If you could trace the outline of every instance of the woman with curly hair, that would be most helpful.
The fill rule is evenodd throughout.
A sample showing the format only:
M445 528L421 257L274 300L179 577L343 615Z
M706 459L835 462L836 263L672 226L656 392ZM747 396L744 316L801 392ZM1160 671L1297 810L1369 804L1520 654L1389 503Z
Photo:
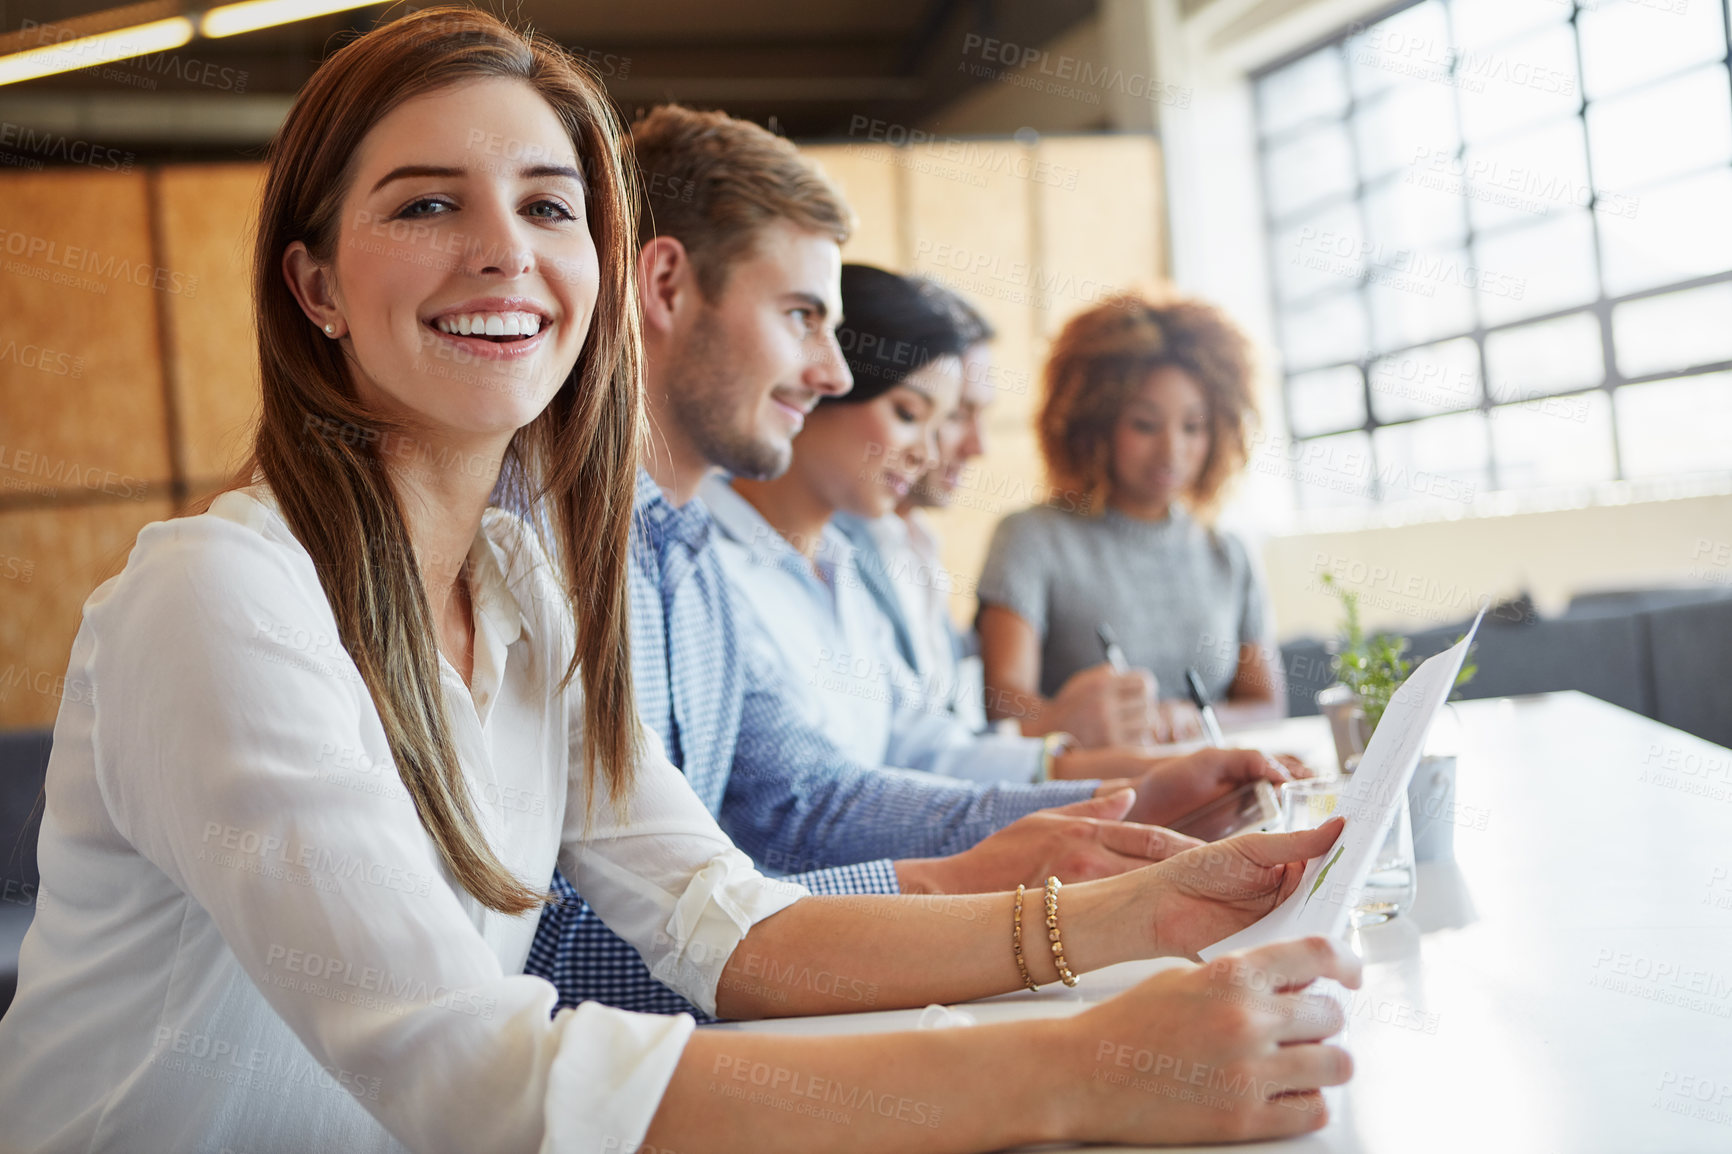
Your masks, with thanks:
M1284 696L1263 583L1245 544L1210 524L1227 485L1246 465L1248 436L1255 423L1254 373L1249 342L1222 310L1195 299L1122 294L1071 319L1054 342L1045 371L1038 434L1053 496L1046 504L1010 515L997 528L979 586L979 623L988 701L1051 697L1070 679L1113 674L1101 657L1100 625L1109 627L1133 666L1153 673L1161 703L1151 737L1157 741L1185 740L1202 734L1196 710L1186 699L1185 671L1195 668L1225 721L1244 723L1282 715Z

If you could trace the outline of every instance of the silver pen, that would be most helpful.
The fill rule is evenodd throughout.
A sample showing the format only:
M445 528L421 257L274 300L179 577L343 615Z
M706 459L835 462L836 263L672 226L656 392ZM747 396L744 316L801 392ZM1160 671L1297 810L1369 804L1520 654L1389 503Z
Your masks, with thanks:
M1110 626L1103 621L1096 625L1096 634L1101 644L1107 661L1115 673L1120 675L1130 672L1130 667L1122 649L1117 641L1116 636Z
M1096 633L1104 651L1107 662L1116 675L1124 675L1132 672L1130 665L1110 626L1103 621L1096 625ZM1157 695L1157 684L1152 675L1148 675L1148 690L1152 709ZM1156 745L1154 730L1144 730L1140 745Z
M1188 668L1185 673L1185 677L1191 697L1199 712L1206 738L1210 745L1219 748L1225 746L1224 737L1216 715L1198 672L1193 668Z

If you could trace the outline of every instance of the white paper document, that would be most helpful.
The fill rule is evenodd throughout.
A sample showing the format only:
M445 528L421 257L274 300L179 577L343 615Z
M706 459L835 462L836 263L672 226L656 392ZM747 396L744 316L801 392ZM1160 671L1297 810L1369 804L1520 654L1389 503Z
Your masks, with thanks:
M1398 812L1399 803L1417 766L1429 728L1447 700L1484 613L1483 607L1466 636L1459 643L1423 662L1394 693L1353 775L1339 797L1336 814L1347 818L1346 826L1334 846L1308 864L1299 887L1287 900L1256 923L1198 952L1204 962L1224 953L1315 934L1338 939L1346 934L1351 914Z

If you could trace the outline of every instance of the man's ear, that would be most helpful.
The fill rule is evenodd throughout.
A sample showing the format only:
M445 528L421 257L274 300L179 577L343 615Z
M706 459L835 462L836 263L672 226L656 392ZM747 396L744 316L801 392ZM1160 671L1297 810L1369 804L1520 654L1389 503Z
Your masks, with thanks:
M346 334L346 322L334 281L328 268L316 261L303 242L298 240L287 247L282 258L282 272L289 289L308 318L330 337L340 338Z
M646 329L657 333L666 334L673 331L677 314L689 303L689 297L698 291L694 267L681 241L670 236L657 236L641 247L638 259L638 284L643 322Z

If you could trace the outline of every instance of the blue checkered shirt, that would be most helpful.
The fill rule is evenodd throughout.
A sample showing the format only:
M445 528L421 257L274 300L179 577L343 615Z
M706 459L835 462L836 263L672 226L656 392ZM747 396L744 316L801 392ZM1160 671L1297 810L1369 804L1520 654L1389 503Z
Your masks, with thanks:
M1029 812L1091 797L1096 782L982 786L910 771L869 767L851 762L805 720L779 671L783 664L753 617L733 601L715 544L710 512L696 499L676 509L647 473L640 469L635 500L629 578L633 685L640 714L727 834L768 873L789 875L815 893L896 893L898 886L891 858L953 855ZM638 952L606 927L558 872L552 887L563 903L546 908L525 969L554 983L561 1007L592 999L629 1010L704 1015L650 975Z

